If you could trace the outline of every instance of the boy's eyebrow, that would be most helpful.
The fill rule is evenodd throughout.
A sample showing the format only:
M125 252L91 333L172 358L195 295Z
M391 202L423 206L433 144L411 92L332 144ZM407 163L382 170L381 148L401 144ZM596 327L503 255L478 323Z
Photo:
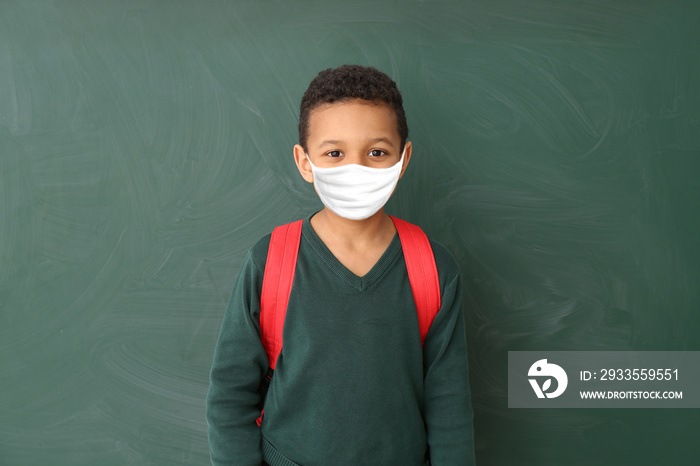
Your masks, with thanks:
M389 139L385 137L379 137L371 140L370 142L374 143L383 142L389 145L393 148L394 146L393 142Z
M321 148L328 145L337 145L341 143L341 141L339 140L326 140L324 141L317 147Z
M376 137L378 138L374 138L369 141L371 143L377 143L381 142L385 143L389 145L393 148L394 146L393 142L389 139L385 137ZM325 146L331 145L331 146L340 144L344 141L338 140L325 140L317 147L321 148Z

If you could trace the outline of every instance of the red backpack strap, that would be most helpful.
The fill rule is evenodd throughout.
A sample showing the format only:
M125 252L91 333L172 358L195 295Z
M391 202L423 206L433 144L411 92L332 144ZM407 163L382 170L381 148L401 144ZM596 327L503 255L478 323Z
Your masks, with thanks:
M282 348L284 323L295 271L301 234L303 219L295 222L279 226L274 229L270 241L264 274L260 304L261 305L260 316L261 339L267 355L270 368L274 370L278 356Z
M440 287L438 274L434 256L429 240L421 228L403 220L390 216L395 226L401 242L409 279L417 311L422 345L423 344L429 329L441 305Z

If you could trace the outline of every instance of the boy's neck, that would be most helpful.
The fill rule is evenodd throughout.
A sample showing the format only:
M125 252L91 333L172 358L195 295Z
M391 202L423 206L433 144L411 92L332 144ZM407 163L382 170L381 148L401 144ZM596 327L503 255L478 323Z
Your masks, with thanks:
M328 246L332 244L341 244L347 247L363 247L368 244L381 244L392 239L396 231L395 226L383 208L371 217L363 220L351 220L338 216L326 207L311 218L311 225L318 236Z

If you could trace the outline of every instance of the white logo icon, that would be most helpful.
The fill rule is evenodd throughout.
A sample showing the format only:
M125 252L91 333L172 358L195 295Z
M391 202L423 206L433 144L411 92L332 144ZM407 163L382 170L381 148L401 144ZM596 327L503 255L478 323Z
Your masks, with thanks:
M528 376L533 377L548 377L540 388L537 379L532 378L528 379L534 390L538 398L555 398L561 395L566 389L568 382L568 378L566 372L559 366L555 364L547 363L547 359L541 359L534 363L530 368L528 372ZM551 386L552 378L556 379L557 383L556 391L551 392L546 392Z

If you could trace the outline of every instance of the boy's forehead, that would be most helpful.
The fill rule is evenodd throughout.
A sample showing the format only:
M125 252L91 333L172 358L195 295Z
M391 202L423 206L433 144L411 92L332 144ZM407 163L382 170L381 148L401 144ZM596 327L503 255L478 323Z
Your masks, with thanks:
M358 98L352 98L348 99L343 99L332 102L323 102L313 107L312 112L316 110L320 110L330 108L340 108L359 105L360 106L381 107L385 107L390 108L389 104L383 101L379 100L369 100Z
M365 134L369 137L375 138L383 136L390 139L400 139L396 112L390 105L381 101L377 102L358 99L329 103L324 103L311 110L309 114L309 140L342 139L343 135L350 137Z

